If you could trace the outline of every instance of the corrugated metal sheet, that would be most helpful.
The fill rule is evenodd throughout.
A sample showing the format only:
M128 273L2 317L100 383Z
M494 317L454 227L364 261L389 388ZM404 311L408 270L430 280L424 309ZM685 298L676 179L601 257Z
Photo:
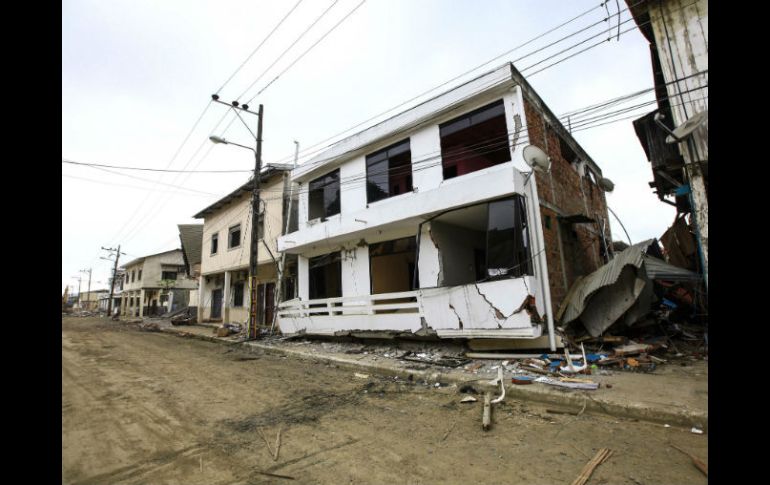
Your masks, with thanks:
M578 282L569 302L560 323L568 323L578 318L585 308L588 298L602 287L614 284L618 279L624 267L631 265L637 268L642 267L647 248L654 242L654 238L634 245L617 254L613 260L587 276Z
M183 252L188 264L191 266L195 264L201 263L201 252L203 232L203 224L196 224L192 225L180 224L178 226Z
M644 255L644 265L647 275L651 279L662 279L672 281L687 281L698 280L702 277L694 272L674 266L652 256Z

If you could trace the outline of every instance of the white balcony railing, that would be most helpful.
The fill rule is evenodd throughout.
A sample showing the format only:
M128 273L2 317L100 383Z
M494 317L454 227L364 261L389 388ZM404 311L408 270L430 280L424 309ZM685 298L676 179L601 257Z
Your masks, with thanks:
M334 316L390 314L415 314L422 317L416 290L407 292L390 293L349 297L341 297L301 301L303 300L296 299L279 304L278 318L296 318Z

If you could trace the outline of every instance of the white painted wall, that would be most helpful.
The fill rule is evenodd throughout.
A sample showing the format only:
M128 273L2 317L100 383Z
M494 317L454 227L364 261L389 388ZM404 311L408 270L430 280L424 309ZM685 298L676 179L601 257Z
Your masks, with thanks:
M529 170L522 157L526 136L523 99L520 88L511 84L510 69L506 66L485 77L486 81L473 83L448 96L441 97L345 140L317 158L294 172L293 177L302 183L299 207L299 231L279 238L278 249L299 255L299 294L301 300L308 300L308 258L343 249L342 282L344 297L366 296L370 292L368 247L356 247L362 238L367 244L416 234L420 223L441 212L518 193L527 199L528 215L532 229L530 247L534 253L539 247L534 229L539 227L539 201L532 199L521 170ZM539 276L546 269L537 263L535 276L448 287L438 287L442 264L438 250L430 236L430 222L425 222L420 236L418 266L421 289L414 291L420 306L420 314L339 315L279 318L282 332L292 333L302 330L312 333L327 334L355 330L387 330L415 332L422 328L422 320L441 336L503 336L529 338L541 336L542 328L520 307L530 296L534 296L539 315L544 315L543 292ZM441 164L439 124L497 100L503 98L510 141L519 145L511 148L512 161L444 181ZM366 187L362 184L350 186L345 180L365 178L365 155L409 137L410 143L414 191L366 205ZM307 181L321 176L338 167L342 179L341 213L324 221L307 221L308 205ZM323 160L336 154L338 159Z

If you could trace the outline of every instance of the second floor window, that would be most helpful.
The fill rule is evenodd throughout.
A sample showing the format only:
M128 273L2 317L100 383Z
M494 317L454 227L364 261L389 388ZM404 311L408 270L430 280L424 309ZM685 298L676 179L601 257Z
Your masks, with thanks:
M142 276L142 272L141 268L138 272L138 278L141 282Z
M410 140L408 139L367 156L366 160L367 182L367 201L370 203L412 190L412 172L411 163Z
M314 180L309 183L309 220L327 217L340 213L340 170L338 169L330 173Z
M132 270L131 275L131 282L136 281L136 270Z
M172 271L164 271L163 270L161 279L164 280L176 280L177 278L177 274L179 273Z
M240 246L241 240L241 227L239 223L238 225L234 226L229 229L228 248L234 248Z
M511 160L504 105L502 100L500 100L440 125L441 149L443 172L444 180L507 162Z
M218 234L213 234L211 237L211 253L212 255L217 253L218 251Z

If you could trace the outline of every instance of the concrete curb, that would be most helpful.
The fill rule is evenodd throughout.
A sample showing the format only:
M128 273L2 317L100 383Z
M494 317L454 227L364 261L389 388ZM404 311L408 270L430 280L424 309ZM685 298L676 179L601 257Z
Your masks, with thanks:
M673 409L640 404L623 404L591 395L592 391L568 390L541 385L519 386L506 383L506 397L518 400L531 401L552 405L578 412L585 406L584 412L638 420L687 428L696 427L708 432L708 413L682 409ZM478 387L494 388L486 383L492 378L488 377L471 376L459 371L421 370L401 368L387 363L363 361L332 355L308 352L302 349L283 348L256 342L236 342L223 338L203 335L172 329L161 329L162 332L223 344L242 344L247 348L259 350L272 354L296 357L301 359L327 362L352 371L364 371L373 374L409 379L410 374L416 380L462 385L472 383Z

